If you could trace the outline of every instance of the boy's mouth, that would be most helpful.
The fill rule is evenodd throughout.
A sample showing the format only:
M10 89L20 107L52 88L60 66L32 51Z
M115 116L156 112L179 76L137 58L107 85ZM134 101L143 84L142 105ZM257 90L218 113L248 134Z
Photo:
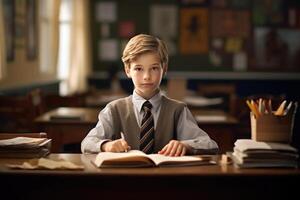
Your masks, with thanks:
M154 85L151 83L144 83L140 85L147 87Z

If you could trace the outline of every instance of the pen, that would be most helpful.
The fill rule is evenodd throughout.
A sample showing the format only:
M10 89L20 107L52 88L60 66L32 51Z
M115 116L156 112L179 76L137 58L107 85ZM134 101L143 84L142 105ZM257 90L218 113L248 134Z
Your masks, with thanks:
M125 137L123 132L120 132L121 136L121 139L125 140ZM125 149L125 152L127 152L127 149Z

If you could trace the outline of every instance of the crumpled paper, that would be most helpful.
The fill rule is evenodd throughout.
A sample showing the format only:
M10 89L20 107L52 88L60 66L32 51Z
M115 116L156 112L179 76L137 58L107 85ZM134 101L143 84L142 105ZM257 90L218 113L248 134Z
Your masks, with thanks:
M84 166L75 164L69 161L61 160L54 160L43 158L39 158L41 159L32 159L27 162L22 163L24 164L18 165L10 164L6 165L10 168L17 169L26 169L30 170L39 169L60 170L83 170L84 168Z

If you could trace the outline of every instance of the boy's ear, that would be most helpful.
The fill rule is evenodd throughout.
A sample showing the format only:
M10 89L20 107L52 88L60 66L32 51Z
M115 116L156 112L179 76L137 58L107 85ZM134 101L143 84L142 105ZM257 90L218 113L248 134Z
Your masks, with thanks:
M130 74L129 71L130 73L130 68L128 67L124 67L124 70L128 78L131 78Z
M163 70L163 76L165 76L167 72L168 66L166 65L164 65Z

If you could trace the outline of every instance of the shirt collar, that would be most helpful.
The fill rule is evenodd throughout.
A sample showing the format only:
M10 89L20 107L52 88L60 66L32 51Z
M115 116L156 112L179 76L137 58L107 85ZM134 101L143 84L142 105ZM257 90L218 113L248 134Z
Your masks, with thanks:
M144 102L148 101L142 97L140 95L139 96L135 90L134 89L132 97L133 105L137 108L139 112L142 112L142 107L144 103ZM158 109L161 103L161 99L162 95L160 90L159 92L150 99L148 100L152 105L152 111L157 112Z

